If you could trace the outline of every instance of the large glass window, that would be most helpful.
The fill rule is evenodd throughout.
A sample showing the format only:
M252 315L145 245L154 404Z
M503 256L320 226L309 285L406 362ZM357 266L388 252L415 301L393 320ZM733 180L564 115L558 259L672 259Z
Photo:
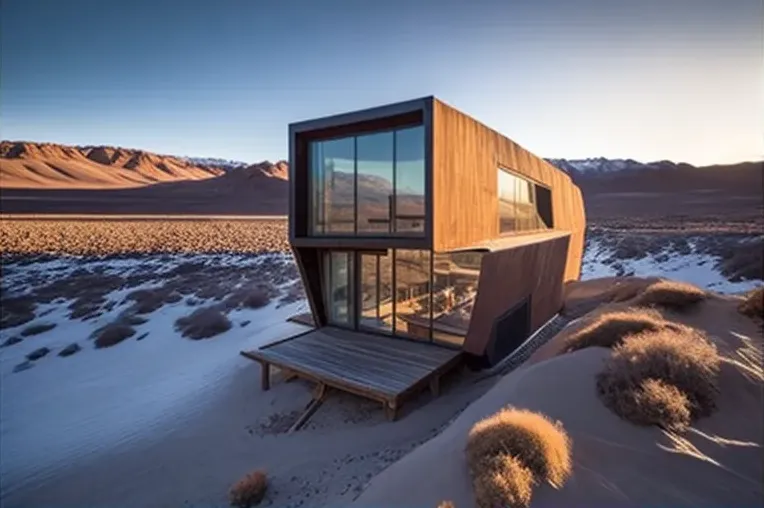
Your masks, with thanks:
M357 235L378 236L401 235L422 235L424 231L425 209L424 127L419 126L336 139L310 142L310 185L311 235Z
M352 233L354 229L354 177L355 141L352 137L311 144L311 178L313 193L313 197L311 205L312 217L312 231L319 234L328 233Z
M431 293L430 260L430 251L424 250L412 250L396 249L395 254L395 319L394 332L398 335L404 335L414 338L430 341L430 297Z
M328 319L330 323L346 326L354 326L352 313L353 305L353 264L354 257L352 252L329 252L325 257L324 273L326 278L325 288L326 292L326 301L328 309Z
M420 233L424 232L425 210L425 173L424 150L424 128L421 126L412 128L396 131L395 144L395 192L395 231L401 233Z
M394 151L394 138L393 131L357 136L357 233L362 234L389 234L392 226L393 183L394 163L393 159Z
M499 233L507 233L548 229L552 227L551 194L549 190L499 167L498 175Z
M461 252L453 253L435 254L433 262L433 303L432 324L434 341L461 346L467 333L477 291L480 268L483 253L477 252Z
M369 328L389 332L393 329L393 283L392 268L393 250L386 251L369 253L364 252L359 255L359 270L360 296L359 301L360 307L359 326Z

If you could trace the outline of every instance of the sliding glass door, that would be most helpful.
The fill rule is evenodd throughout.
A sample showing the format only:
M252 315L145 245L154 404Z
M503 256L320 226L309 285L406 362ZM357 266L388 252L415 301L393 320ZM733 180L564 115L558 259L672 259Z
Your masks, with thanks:
M392 250L377 252L363 252L358 254L359 278L359 327L379 331L392 332L393 318Z
M355 327L355 322L353 313L354 307L353 303L354 257L353 252L337 252L333 251L326 254L324 258L325 292L326 290L325 300L327 304L327 320L332 324L350 327Z

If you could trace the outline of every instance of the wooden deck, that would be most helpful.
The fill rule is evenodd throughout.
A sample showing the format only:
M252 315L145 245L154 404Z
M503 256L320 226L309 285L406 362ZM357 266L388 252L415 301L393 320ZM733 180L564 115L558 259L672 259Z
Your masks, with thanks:
M403 401L421 389L429 387L434 395L438 395L440 377L458 364L461 359L461 351L445 348L430 344L329 327L325 327L264 346L254 351L241 351L243 356L259 362L262 367L262 389L267 390L270 386L270 365L275 366L299 377L314 381L318 384L318 392L322 398L327 386L378 401L384 405L388 418L395 419L399 408Z

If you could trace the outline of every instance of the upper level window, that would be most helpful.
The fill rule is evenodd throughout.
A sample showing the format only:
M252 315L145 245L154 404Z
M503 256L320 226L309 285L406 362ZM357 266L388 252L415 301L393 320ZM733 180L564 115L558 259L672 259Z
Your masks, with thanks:
M506 170L499 168L498 173L499 228L501 234L515 232L548 229L553 228L552 215L551 194L550 190Z
M311 233L318 235L398 236L421 236L424 232L425 209L424 202L425 180L424 147L424 127L418 126L335 139L310 142L310 187Z

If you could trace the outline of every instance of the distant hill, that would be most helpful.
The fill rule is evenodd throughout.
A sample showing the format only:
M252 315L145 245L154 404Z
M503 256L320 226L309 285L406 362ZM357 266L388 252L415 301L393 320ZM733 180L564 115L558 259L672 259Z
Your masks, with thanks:
M273 163L266 161L246 166L232 164L224 168L214 164L203 164L197 159L157 154L140 150L103 146L67 146L58 144L2 141L0 145L0 184L3 213L154 214L285 214L288 195L288 165L284 160Z
M66 146L57 144L1 141L0 146L0 185L3 211L7 213L234 214L287 214L289 164L285 161L250 164L229 160L162 155L140 150L103 146ZM548 159L550 163L570 174L584 194L587 217L594 220L613 217L701 216L723 218L733 216L760 220L762 213L762 162L700 167L668 161L644 163L629 159L587 159ZM366 204L364 214L373 217L386 215L392 182L365 174L359 182L358 194ZM335 173L335 197L351 201L354 191L352 174ZM407 196L398 207L410 202L414 210L422 208L416 196Z

